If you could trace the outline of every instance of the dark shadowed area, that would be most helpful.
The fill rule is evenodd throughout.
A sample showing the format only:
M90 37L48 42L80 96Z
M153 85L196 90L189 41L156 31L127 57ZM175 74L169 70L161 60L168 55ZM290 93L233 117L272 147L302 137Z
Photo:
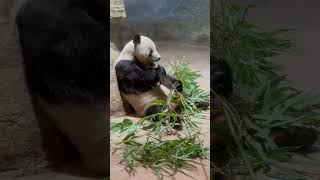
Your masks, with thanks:
M82 174L86 170L79 169L75 164L71 167L64 167L56 173L48 169L48 164L44 155L38 123L35 117L30 98L26 85L22 58L18 39L16 31L15 17L19 8L25 0L1 0L0 3L0 180L23 179L58 179L56 180L64 179L68 180L73 179L89 179L66 174L73 171L78 174ZM70 168L70 172L65 170Z
M290 39L295 43L295 47L288 52L272 60L277 62L284 68L280 71L288 74L288 79L293 85L299 89L313 92L319 94L320 90L319 78L320 74L319 68L320 66L320 49L319 45L320 41L320 23L319 21L320 13L319 9L320 5L320 1L316 0L303 1L299 0L241 0L234 0L232 1L244 5L251 4L256 6L249 13L249 19L260 26L267 31L279 29L295 29L283 36ZM311 157L310 161L306 161L304 158L298 157L294 157L294 161L299 162L293 166L299 168L297 169L310 173L310 179L319 179L320 166L314 164L314 162L319 162L320 157L319 148L320 143L319 141L315 143L315 151L307 156ZM273 179L262 176L261 179Z
M39 130L32 108L30 100L25 83L21 57L14 22L16 12L22 1L14 0L2 0L0 3L0 172L19 169L21 170L18 174L23 174L34 173L34 170L46 164L43 158L43 154L41 148Z
M261 0L248 0L240 1L238 0L234 2L241 2L241 4L252 4L257 6L249 13L249 18L267 30L271 30L285 28L296 29L286 35L291 39L294 40L296 47L289 52L284 54L276 59L274 59L284 66L284 70L288 75L289 80L298 88L301 89L311 90L316 92L320 92L320 87L319 80L320 72L318 68L320 67L320 46L319 48L320 40L320 25L319 21L320 13L319 9L320 5L320 1L316 0L303 1L299 0L267 0L269 1Z

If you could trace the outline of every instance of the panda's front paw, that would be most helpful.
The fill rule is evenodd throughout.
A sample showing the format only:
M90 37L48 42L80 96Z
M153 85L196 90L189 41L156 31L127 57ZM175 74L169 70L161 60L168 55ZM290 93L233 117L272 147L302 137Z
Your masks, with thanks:
M183 93L183 85L181 81L179 80L178 80L175 87L176 90L181 93L182 91Z
M158 74L160 78L166 76L166 72L165 68L159 65L158 66L157 68L156 68L158 72Z

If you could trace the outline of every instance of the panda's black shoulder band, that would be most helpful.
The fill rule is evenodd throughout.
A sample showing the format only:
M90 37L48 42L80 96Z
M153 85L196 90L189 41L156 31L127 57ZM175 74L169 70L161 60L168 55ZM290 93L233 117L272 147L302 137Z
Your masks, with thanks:
M117 78L119 89L122 93L129 94L140 94L148 91L154 88L160 80L160 76L158 70L159 69L142 69L135 61L129 60L122 60L117 63L115 67Z
M133 40L134 44L140 44L141 40L141 36L137 34L136 36L135 34Z

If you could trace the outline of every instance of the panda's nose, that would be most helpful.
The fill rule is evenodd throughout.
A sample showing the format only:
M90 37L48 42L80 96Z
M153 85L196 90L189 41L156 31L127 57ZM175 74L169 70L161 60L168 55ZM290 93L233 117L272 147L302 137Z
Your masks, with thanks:
M158 61L162 58L160 57L158 57L157 60Z

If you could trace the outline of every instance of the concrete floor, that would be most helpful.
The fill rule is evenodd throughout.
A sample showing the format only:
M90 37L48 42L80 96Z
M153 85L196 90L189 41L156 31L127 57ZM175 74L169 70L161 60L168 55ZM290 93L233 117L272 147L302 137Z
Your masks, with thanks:
M188 44L184 44L175 42L156 42L158 50L162 57L160 64L164 66L173 61L177 58L181 56L185 56L191 67L195 70L200 71L203 76L198 82L203 89L209 90L210 86L210 72L209 47L203 46L196 46ZM116 154L112 154L112 148L110 153L111 161L110 167L111 173L111 180L155 180L157 179L153 172L147 169L143 168L138 168L135 176L130 176L127 172L123 171L124 166L119 164L122 154L118 152ZM204 180L210 180L210 164L209 160L197 160L196 161L201 164L197 165L198 171L184 171L195 179ZM205 140L204 144L208 147L210 144L210 125L209 110L205 114L206 118L199 120L203 122L200 126L202 130L205 135ZM193 179L189 177L180 173L179 173L172 177L166 177L163 179L174 180L186 180ZM118 135L111 135L111 145L119 140ZM111 122L115 122L123 120L126 117L111 117ZM138 120L131 117L128 117L133 120Z

